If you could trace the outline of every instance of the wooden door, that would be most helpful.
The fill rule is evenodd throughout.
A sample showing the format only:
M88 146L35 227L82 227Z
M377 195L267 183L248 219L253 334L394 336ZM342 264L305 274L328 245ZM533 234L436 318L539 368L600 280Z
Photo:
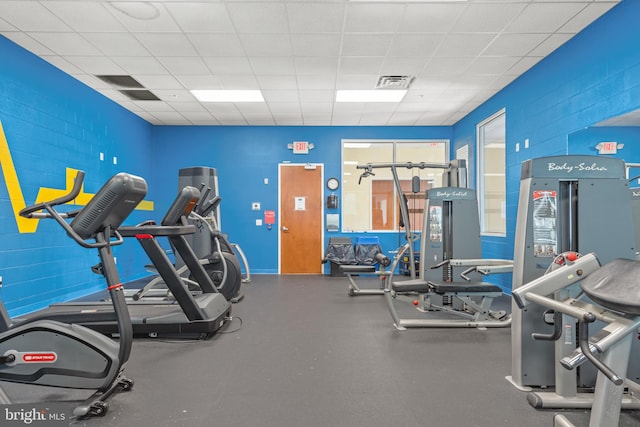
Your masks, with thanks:
M279 204L280 268L280 274L322 274L323 238L323 182L322 165L306 165L280 164L279 170L280 200Z

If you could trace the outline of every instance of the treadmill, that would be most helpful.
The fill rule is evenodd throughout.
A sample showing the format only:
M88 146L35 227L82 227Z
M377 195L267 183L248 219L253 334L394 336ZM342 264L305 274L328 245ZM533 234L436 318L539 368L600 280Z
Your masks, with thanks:
M154 265L175 300L171 303L164 302L126 300L132 322L134 335L138 337L179 336L185 338L193 338L206 339L212 335L230 319L231 304L216 288L214 284L188 243L185 236L195 232L195 226L187 224L187 218L200 198L200 191L193 187L186 187L181 190L164 217L161 224L180 224L171 226L157 225L151 221L135 226L120 226L117 231L123 237L132 237L136 238ZM70 302L54 304L47 309L41 311L36 315L63 321L72 319L77 323L107 335L114 335L118 333L116 319L110 302L103 301L93 302ZM194 296L158 242L157 237L166 237L188 266L194 279L199 283L202 292ZM102 275L102 265L91 267L94 272Z

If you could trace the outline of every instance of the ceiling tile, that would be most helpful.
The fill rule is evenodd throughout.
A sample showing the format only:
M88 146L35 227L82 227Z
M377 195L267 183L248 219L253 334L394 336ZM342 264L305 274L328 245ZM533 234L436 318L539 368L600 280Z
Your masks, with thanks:
M146 88L151 90L160 89L185 89L182 85L177 79L172 76L164 75L153 75L135 74L131 76L138 81ZM188 87L187 87L187 89L193 89Z
M543 42L547 38L547 34L518 34L508 33L498 35L482 54L484 56L523 56L527 54Z
M253 115L253 116L260 115L266 115L270 116L270 111L265 103L255 102L248 102L246 103L237 103L236 107L240 113L244 116Z
M517 76L509 74L503 74L501 75L496 77L496 78L491 85L490 88L497 92L497 91L502 89L514 80Z
M159 101L132 101L137 105L145 110L145 111L153 113L160 112L176 112L170 105L165 102ZM159 118L155 113L154 115Z
M342 73L338 75L336 83L336 89L370 89L374 88L379 78L379 74L344 74Z
M343 28L345 8L344 4L338 3L287 3L286 5L289 27L291 33L340 33Z
M514 66L507 70L506 74L519 75L523 74L541 60L544 58L542 57L529 56L520 59Z
M84 72L89 74L98 75L116 75L127 74L119 66L108 58L99 56L68 56L67 59L70 63Z
M481 57L476 59L466 74L472 75L491 74L503 74L517 63L520 59L520 57Z
M226 3L228 12L235 28L238 33L270 34L277 33L288 33L288 25L286 11L284 3Z
M433 57L428 63L419 75L420 77L427 76L455 76L463 73L470 67L474 60L474 57L453 57L447 58Z
M291 38L291 42L292 54L296 56L311 56L336 57L340 54L341 40L340 35L326 34L298 34Z
M397 34L393 39L388 55L392 57L408 57L410 56L427 59L435 52L442 40L443 36L434 34Z
M114 1L106 3L106 7L119 22L131 32L179 32L180 28L162 4L158 2L148 2L136 1L132 2L126 1Z
M252 90L259 89L260 87L256 77L253 75L240 75L229 74L225 75L218 75L216 76L221 83L224 89L243 89Z
M401 16L404 9L404 4L380 3L356 3L352 2L347 4L347 10L344 31L348 33L355 32L363 33L368 32L374 33L395 32L398 28Z
M286 115L282 116L274 117L275 123L276 125L283 126L296 126L302 124L303 122L302 116L298 114L299 115L290 114L292 115Z
M44 45L58 55L66 55L70 56L77 55L101 55L100 51L94 47L78 34L74 33L62 33L58 32L54 33L46 32L33 32L28 34L38 42Z
M268 75L287 76L291 76L295 75L295 68L293 58L289 57L256 57L250 58L250 62L255 74L264 76Z
M10 40L19 45L25 49L37 55L56 55L53 51L47 47L27 34L22 32L6 32L2 34Z
M380 70L380 75L407 75L416 76L423 70L427 61L423 58L401 57L396 57L392 58L388 57L385 60Z
M526 6L526 3L509 1L503 1L494 3L485 2L474 4L469 4L463 13L452 28L452 32L477 33L486 32L493 33L500 32L522 12Z
M104 54L110 56L149 56L150 54L138 40L130 34L124 33L82 33L83 37L90 43L97 48Z
M413 125L422 115L422 113L401 112L397 112L389 117L386 124L391 125Z
M164 74L168 71L153 57L148 56L146 57L141 56L135 57L125 57L115 56L112 57L113 61L129 74Z
M162 65L166 69L172 74L177 75L205 75L210 73L210 72L204 61L199 57L188 57L162 56L156 58Z
M439 3L408 3L404 11L399 27L404 32L448 33L463 11L466 9L467 5L460 3L453 3L449 4Z
M10 24L6 21L2 19L0 19L0 31L5 32L18 31L18 29L14 26Z
M221 116L230 117L241 118L240 112L239 112L234 103L204 103L203 106L216 117L223 117Z
M527 7L511 24L507 26L506 31L510 32L525 33L554 33L568 21L578 14L585 6L583 2L578 3L558 2L548 3L530 3Z
M215 74L242 75L253 74L253 70L249 61L246 57L229 57L219 56L217 57L203 57L203 59L210 71Z
M384 56L387 54L393 38L393 34L345 34L343 39L342 50L341 54L345 56Z
M335 88L335 82L336 80L335 75L331 76L298 75L297 80L298 88L300 89L302 98L302 92L308 90L314 91L319 90L329 90L333 91Z
M295 70L297 75L314 75L323 76L330 75L335 77L338 67L338 58L314 57L298 57L294 59Z
M445 36L442 43L435 54L436 57L474 57L480 55L484 50L493 40L497 36L494 34L450 34Z
M248 56L290 56L292 53L290 39L289 35L279 34L243 34L239 36L245 51Z
M86 74L74 74L73 76L79 81L94 89L100 90L100 92L104 94L107 90L112 91L118 94L118 98L122 100L128 99L122 94L116 90L111 87L111 85L96 77L92 75ZM69 67L74 68L79 72L81 71L76 68L69 63ZM110 97L112 100L113 98L111 95ZM63 70L62 70L66 72L70 71ZM52 57L47 59L53 59Z
M379 75L379 70L381 69L384 62L384 57L381 56L377 57L341 57L339 68L340 75L351 74L374 74Z
M180 89L153 89L153 93L163 101L165 101L172 105L176 111L180 111L174 106L180 106L187 109L187 111L204 111L204 108L188 90Z
M576 34L581 31L587 26L617 4L616 2L604 2L600 3L594 3L588 4L586 8L584 9L560 28L559 32Z
M227 57L236 56L245 56L244 49L237 35L233 34L187 34L187 36L197 51L202 56L207 56L211 57L218 56L223 56Z
M30 1L19 0L15 1L0 1L0 16L12 25L22 31L62 32L71 31L71 28L47 9L39 2Z
M335 92L332 90L300 90L300 101L303 105L309 103L323 103L332 104L334 100Z
M192 111L188 109L185 109L185 106L181 105L183 103L176 103L172 104L176 110L182 114L182 116L189 120L209 120L213 119L212 114L204 109Z
M136 38L141 42L152 55L157 56L175 56L179 57L190 56L198 56L198 53L185 35L178 33L142 33L136 34Z
M274 116L279 115L294 114L292 113L299 114L300 112L300 105L297 100L290 102L273 102L268 99L268 105L270 110ZM297 91L295 95L296 99L298 96ZM286 92L285 90L281 92Z
M106 5L93 1L47 1L42 3L44 6L66 23L69 27L78 32L122 32L126 30L124 26L106 10Z
M547 38L527 55L534 56L547 56L570 39L574 35L568 34L552 34Z
M164 5L183 32L189 33L193 32L214 33L230 33L234 32L234 28L227 13L224 3L188 2L168 2Z
M177 101L169 101L169 103L175 110L180 112L184 115L190 114L194 115L196 113L202 113L210 116L210 113L205 109L201 103L197 101L189 94L189 96L194 101L184 101L181 99L189 99L185 94L184 98L180 95ZM162 99L164 99L163 95L170 92L168 91L161 90L157 90L153 92Z
M258 75L256 76L260 85L263 90L298 90L297 82L293 75L285 75L273 74L271 75Z
M301 101L301 108L303 115L313 114L331 115L333 108L333 102L310 102L302 103Z

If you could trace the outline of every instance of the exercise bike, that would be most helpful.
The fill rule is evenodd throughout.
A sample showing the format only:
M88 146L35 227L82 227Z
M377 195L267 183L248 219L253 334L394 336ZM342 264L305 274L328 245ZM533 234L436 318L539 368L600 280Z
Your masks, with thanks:
M109 319L116 317L120 336L117 342L97 332L73 323L81 320L79 316L64 323L44 315L31 317L21 321L12 320L0 300L0 381L75 389L92 389L96 392L73 409L73 416L79 419L91 416L104 416L108 409L106 399L118 392L132 390L133 381L124 376L123 368L131 352L133 335L131 321L126 306L122 287L111 248L124 242L116 229L146 195L147 185L143 179L130 174L120 173L111 178L88 203L84 208L71 212L58 212L56 206L72 201L80 192L85 172L78 172L71 192L59 198L27 207L20 211L20 215L27 218L54 219L76 243L87 249L98 249L101 263L92 270L104 275L114 311L104 315ZM12 403L7 395L0 387L0 403L7 404ZM65 220L72 218L70 224Z

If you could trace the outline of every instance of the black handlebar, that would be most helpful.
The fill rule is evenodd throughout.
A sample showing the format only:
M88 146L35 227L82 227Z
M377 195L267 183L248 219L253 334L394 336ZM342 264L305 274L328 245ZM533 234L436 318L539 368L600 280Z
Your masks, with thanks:
M23 208L19 213L20 216L27 218L42 218L51 217L51 213L37 212L49 207L64 204L76 198L80 193L84 179L85 173L84 171L78 171L74 181L73 187L69 193L53 200L39 203Z

